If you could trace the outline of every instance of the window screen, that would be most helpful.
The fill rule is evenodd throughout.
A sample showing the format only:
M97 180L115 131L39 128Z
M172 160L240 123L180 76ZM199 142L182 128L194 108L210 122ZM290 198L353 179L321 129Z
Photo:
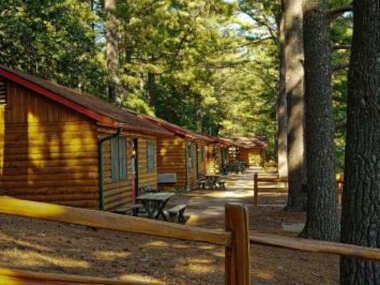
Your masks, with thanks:
M125 138L123 137L116 137L112 139L111 140L111 171L112 181L115 182L119 181L124 180L127 178L127 168L126 151L126 147L127 143Z
M152 172L155 170L156 158L156 146L154 142L147 142L147 148L146 152L147 158L147 172Z

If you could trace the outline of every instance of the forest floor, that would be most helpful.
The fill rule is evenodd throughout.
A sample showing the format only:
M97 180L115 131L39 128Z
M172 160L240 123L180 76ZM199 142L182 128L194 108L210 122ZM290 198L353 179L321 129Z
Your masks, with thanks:
M124 279L127 275L147 280L162 281L166 284L224 284L224 248L207 244L181 241L92 229L88 227L62 224L25 218L0 215L0 266L4 267L31 270L42 272L55 272ZM296 229L305 221L304 213L286 212L283 209L286 197L273 195L260 198L259 206L254 207L252 203L252 169L243 174L229 175L227 183L227 190L221 191L200 190L177 195L174 202L185 201L188 205L187 213L191 215L188 224L211 228L224 228L224 203L229 202L245 203L249 210L250 222L250 230L294 236L298 233L286 231L294 224ZM278 285L293 284L338 284L339 270L339 260L337 256L307 253L257 245L251 246L251 271L253 284L274 284Z

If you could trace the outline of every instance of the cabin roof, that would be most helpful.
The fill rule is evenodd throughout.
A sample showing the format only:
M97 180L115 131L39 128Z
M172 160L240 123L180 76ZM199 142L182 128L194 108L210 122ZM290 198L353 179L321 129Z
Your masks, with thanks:
M240 145L236 142L233 141L233 140L226 138L219 137L220 144L226 147L231 146L235 146L239 147Z
M248 149L254 148L259 149L263 149L267 148L267 143L263 140L259 138L255 137L234 137L229 140L231 140L237 144L240 147Z
M159 126L164 128L178 136L189 139L194 140L203 141L207 143L216 143L218 142L217 138L205 135L202 135L189 130L174 124L162 119L145 115L141 115L139 116Z
M166 129L141 118L134 112L107 102L98 97L69 88L63 86L50 81L46 80L18 71L13 70L7 67L0 65L0 75L7 79L50 99L67 107L92 119L103 126L123 129L139 133L156 136L170 136L174 134Z

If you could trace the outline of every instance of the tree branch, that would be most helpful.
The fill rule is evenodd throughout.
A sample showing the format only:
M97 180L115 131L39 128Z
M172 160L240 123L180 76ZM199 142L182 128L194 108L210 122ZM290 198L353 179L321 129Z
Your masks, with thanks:
M335 131L337 131L342 130L346 128L347 120L345 119L341 121L336 123L335 126Z
M338 71L349 67L349 63L347 62L345 63L340 63L332 66L332 72L336 72Z
M346 50L351 49L351 45L347 44L336 44L335 46L334 44L332 48L335 50L348 49Z
M352 11L353 7L352 4L347 5L343 6L340 7L329 11L328 16L329 21L333 21L334 20L343 14L347 12L348 12Z

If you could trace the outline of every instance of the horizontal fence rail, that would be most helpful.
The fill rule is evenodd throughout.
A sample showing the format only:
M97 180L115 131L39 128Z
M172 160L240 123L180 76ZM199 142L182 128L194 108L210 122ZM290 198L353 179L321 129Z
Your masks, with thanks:
M123 216L119 214L94 210L83 209L52 204L47 203L23 200L6 196L0 196L0 213L59 222L75 224L125 232L135 233L168 238L210 243L224 246L228 246L231 241L231 232L206 229L192 226L187 226L130 216Z
M380 249L374 248L365 247L349 244L305 239L301 238L283 236L279 235L265 233L253 232L250 236L250 243L283 248L296 250L310 252L330 254L340 255L344 256L355 257L376 261L380 261Z
M199 242L205 242L225 247L225 285L248 285L250 281L250 253L248 229L248 215L247 210L243 205L227 203L225 207L225 231L206 229L198 227L181 225L158 221L92 210L82 209L46 203L23 200L6 196L0 196L0 213L5 214L65 223L75 224L117 231L144 234L152 236ZM16 284L20 285L29 284L68 285L91 284L95 285L102 284L161 284L159 283L131 280L126 282L117 280L101 279L71 275L59 274L48 274L0 269L0 285Z
M75 284L88 285L144 285L152 284L154 285L163 284L165 283L151 280L147 281L137 280L137 278L133 278L129 277L124 280L118 280L99 278L94 277L73 275L57 273L38 273L29 271L0 268L0 285L42 285L40 284L49 285L71 285Z
M278 174L274 174L260 173L259 177L259 173L255 172L253 178L254 185L253 188L253 202L256 207L258 204L259 194L264 192L265 193L288 193L288 177L278 177ZM341 202L341 198L343 190L344 179L340 177L336 177L336 200L339 205ZM260 183L272 183L277 185L270 187L267 185L260 185ZM279 185L277 184L287 184L285 185Z

